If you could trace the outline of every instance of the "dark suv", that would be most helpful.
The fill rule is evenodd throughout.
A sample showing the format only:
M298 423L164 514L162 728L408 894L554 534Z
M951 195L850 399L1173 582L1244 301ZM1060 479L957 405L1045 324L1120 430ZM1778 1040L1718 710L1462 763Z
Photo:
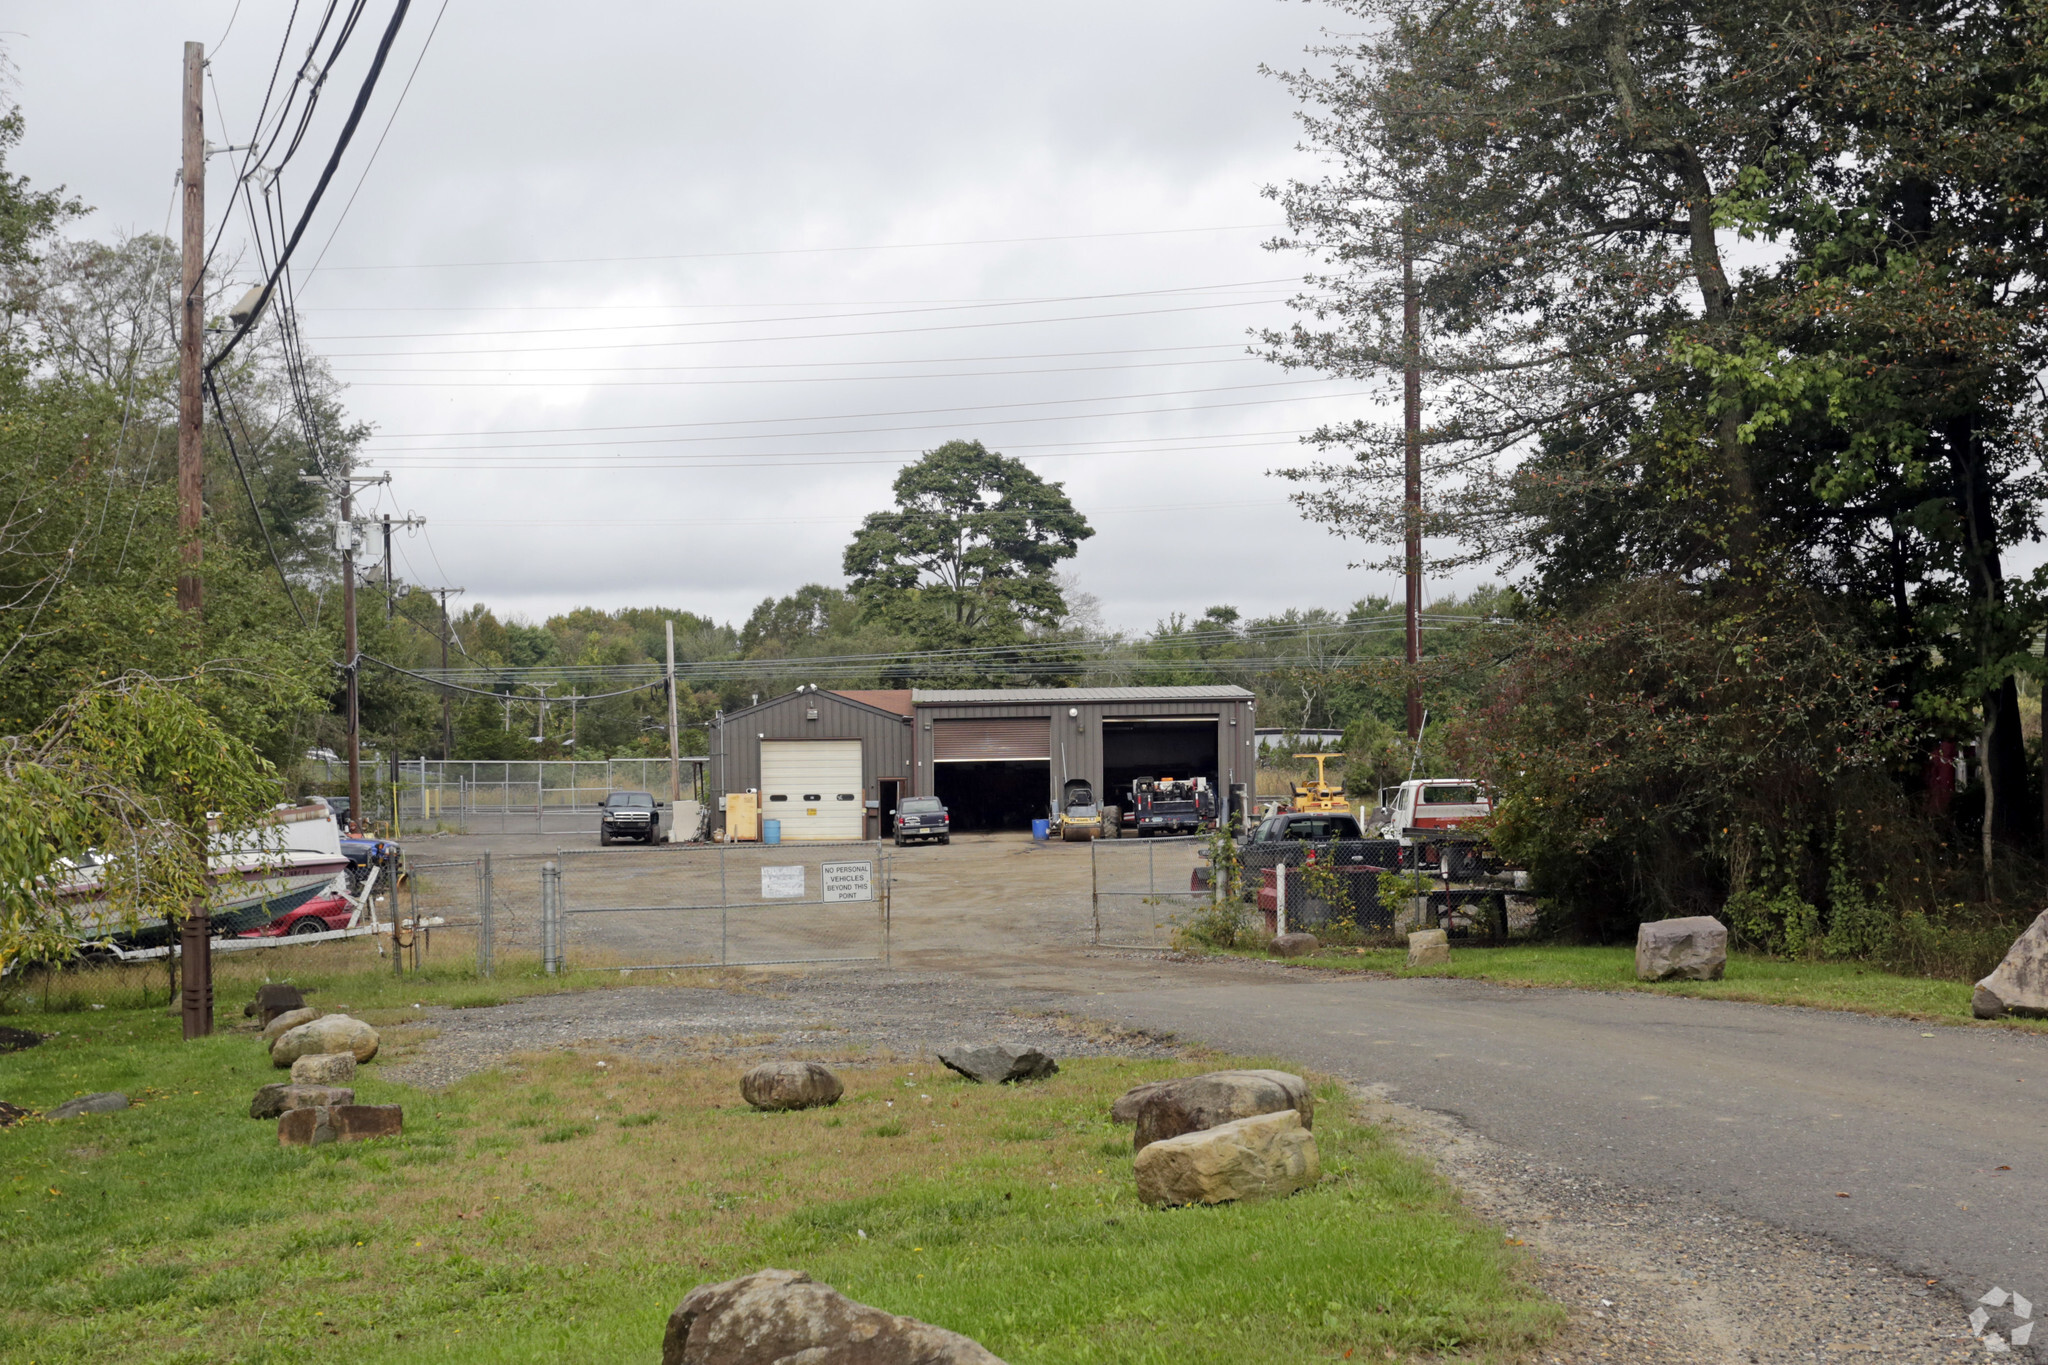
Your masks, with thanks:
M660 827L659 810L652 795L645 792L613 792L606 797L600 808L599 840L601 845L608 845L621 838L651 844L658 842Z
M894 817L894 843L900 847L914 840L931 839L943 844L950 843L950 815L945 805L937 797L912 797L901 800Z

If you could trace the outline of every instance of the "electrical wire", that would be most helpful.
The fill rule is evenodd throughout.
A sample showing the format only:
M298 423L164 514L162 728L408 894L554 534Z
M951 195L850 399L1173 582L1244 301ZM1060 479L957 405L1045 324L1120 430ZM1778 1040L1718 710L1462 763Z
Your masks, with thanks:
M1048 235L989 239L965 239L910 243L894 243L828 247L810 247L577 258L542 258L489 261L368 264L331 267L337 271L372 271L487 268L580 264L639 263L658 261L743 258L771 256L928 249L1184 235L1233 231L1285 231L1285 224L1248 224Z
M208 373L201 376L214 408L215 414L251 508L252 513L287 597L303 626L309 623L295 596L288 576L281 562L234 440L221 404L220 394L212 375ZM244 423L245 436L248 429Z
M313 191L302 209L299 219L270 272L252 312L216 354L205 363L209 372L223 362L249 333L276 289L278 280L303 236L358 127L412 0L396 0L392 14L354 103Z
M448 8L449 0L443 0L412 68L357 182L313 264L305 274L308 282L318 270L328 250L332 245L370 173L403 105Z

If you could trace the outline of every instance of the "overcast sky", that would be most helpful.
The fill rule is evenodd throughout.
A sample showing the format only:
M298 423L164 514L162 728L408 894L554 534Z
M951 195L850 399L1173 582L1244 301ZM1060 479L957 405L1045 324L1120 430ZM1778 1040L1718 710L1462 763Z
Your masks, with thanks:
M1251 614L1400 593L1392 576L1346 568L1363 550L1301 520L1271 470L1297 457L1296 433L1368 406L1357 385L1293 376L1245 353L1248 329L1279 324L1302 262L1260 249L1279 217L1260 189L1304 170L1288 97L1257 65L1300 65L1328 10L1282 0L1123 0L1119 3L554 3L415 0L361 129L294 262L309 346L331 360L352 413L376 426L370 458L395 477L380 506L426 517L396 563L401 576L535 619L568 606L674 605L738 623L761 598L841 578L840 554L861 515L888 505L892 475L919 452L954 437L979 438L1062 483L1097 529L1072 568L1111 626L1145 629L1164 615L1228 602ZM87 233L162 229L172 200L182 41L209 45L208 139L247 143L292 7L281 0L43 4L0 3L28 133L13 168L95 205ZM282 189L296 215L336 134L395 0L371 0ZM303 0L283 80L303 62L320 0ZM210 164L210 218L227 211L234 158Z

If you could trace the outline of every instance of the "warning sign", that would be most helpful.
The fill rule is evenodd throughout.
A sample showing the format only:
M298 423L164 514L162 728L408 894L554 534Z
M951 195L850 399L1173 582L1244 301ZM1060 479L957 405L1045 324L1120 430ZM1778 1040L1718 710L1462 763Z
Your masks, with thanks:
M823 900L830 902L855 902L872 900L872 864L868 862L823 863Z
M806 894L806 868L802 865L789 866L765 866L761 868L761 894L763 899L789 898L802 899Z

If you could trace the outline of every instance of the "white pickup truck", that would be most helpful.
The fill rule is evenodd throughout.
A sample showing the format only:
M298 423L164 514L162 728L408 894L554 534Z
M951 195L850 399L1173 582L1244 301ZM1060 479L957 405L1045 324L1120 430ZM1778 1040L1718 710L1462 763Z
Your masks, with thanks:
M1386 813L1379 823L1380 837L1401 838L1410 829L1457 829L1465 822L1489 815L1492 810L1491 802L1478 784L1468 779L1417 779L1407 781L1392 789L1392 801L1382 800L1382 808Z

